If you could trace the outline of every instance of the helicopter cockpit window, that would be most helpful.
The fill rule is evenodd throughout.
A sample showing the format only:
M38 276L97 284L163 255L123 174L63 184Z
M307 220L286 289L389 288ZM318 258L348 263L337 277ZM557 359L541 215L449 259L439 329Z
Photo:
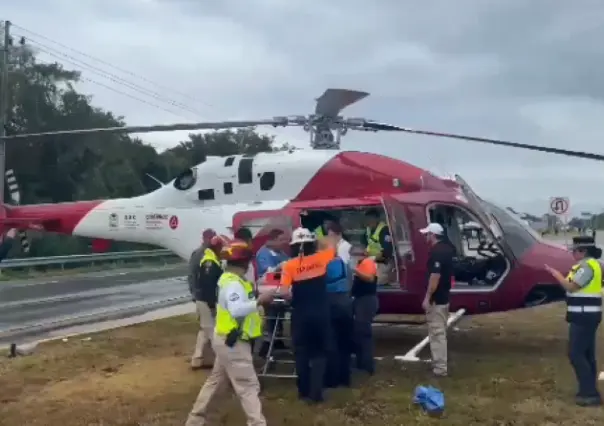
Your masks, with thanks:
M176 178L174 182L174 186L176 189L184 191L190 189L194 186L197 181L197 171L195 168L191 168L184 171Z
M482 200L481 202L488 208L503 231L505 239L516 257L519 257L541 239L532 228L517 217L504 209L490 202Z

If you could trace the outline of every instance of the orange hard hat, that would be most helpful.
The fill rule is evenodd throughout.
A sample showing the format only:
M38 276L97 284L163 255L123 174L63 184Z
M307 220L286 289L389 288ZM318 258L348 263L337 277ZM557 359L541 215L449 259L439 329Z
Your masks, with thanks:
M363 280L372 281L377 277L377 265L375 261L370 257L366 257L359 262L356 267L354 272L358 276Z
M254 254L250 246L245 242L241 240L235 240L230 242L223 247L221 251L221 258L227 261L248 261L253 258Z

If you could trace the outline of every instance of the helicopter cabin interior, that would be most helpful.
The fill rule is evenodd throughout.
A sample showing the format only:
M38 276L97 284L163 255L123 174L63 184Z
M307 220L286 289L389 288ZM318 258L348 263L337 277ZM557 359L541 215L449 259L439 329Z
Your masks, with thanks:
M491 232L483 226L477 216L458 205L432 204L427 208L428 220L442 225L449 240L455 248L456 256L454 262L455 282L453 291L484 290L492 289L500 283L510 270L511 264ZM301 225L312 230L321 225L326 214L336 218L342 226L345 239L352 244L351 256L353 262L363 256L365 248L362 243L362 237L365 232L365 213L370 209L376 209L380 212L382 220L386 220L390 226L395 246L394 254L397 258L394 264L387 283L380 286L381 291L398 290L406 285L406 269L414 260L412 243L407 219L402 211L391 212L395 217L386 218L383 206L369 205L368 206L352 207L324 210L304 210L301 215Z
M449 240L455 248L456 256L454 265L455 279L454 290L464 290L491 289L497 286L509 272L511 265L510 259L507 259L501 247L488 228L484 227L479 219L471 212L457 205L433 204L428 207L428 220L442 225Z
M344 238L352 244L351 261L354 262L364 256L365 248L362 242L362 237L365 232L365 214L370 209L377 209L380 213L381 219L388 223L395 244L394 253L396 260L386 280L380 286L380 291L399 291L409 285L407 272L413 270L414 250L424 250L425 248L413 247L408 221L402 209L393 212L387 218L382 205L371 204L362 206L339 206L332 208L307 209L300 211L299 218L284 214L280 211L256 211L251 215L239 213L244 220L235 220L234 227L238 228L244 226L250 229L255 237L254 248L258 249L266 240L268 233L274 229L282 229L288 234L296 227L301 226L313 230L322 224L324 218L328 215L337 219L343 228ZM511 260L506 258L503 251L489 229L485 227L475 214L459 205L432 203L427 206L427 220L442 224L449 240L455 248L456 256L454 265L455 277L454 291L487 291L496 287L510 271ZM409 277L415 280L418 275L411 273ZM421 243L416 240L415 244Z

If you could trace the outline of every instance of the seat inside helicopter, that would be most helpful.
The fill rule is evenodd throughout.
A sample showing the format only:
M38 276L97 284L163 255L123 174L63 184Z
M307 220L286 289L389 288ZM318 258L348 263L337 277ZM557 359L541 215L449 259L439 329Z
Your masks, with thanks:
M492 235L471 212L458 206L437 204L432 206L429 210L430 221L440 223L444 228L448 238L455 248L457 254L454 265L455 281L455 289L488 288L496 286L508 272L510 268L510 263L506 258L501 248Z

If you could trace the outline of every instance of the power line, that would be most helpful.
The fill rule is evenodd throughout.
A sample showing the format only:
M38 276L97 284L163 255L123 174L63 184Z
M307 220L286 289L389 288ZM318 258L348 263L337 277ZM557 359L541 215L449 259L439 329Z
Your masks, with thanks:
M212 107L212 106L193 97L187 94L153 81L131 71L124 69L106 61L66 45L40 34L27 29L19 25L13 24L13 28L17 28L24 32L52 43L65 49L88 58L94 61L102 64L121 72L144 81L159 88L173 92L192 101L196 102L207 107Z
M26 41L33 43L38 50L55 58L69 63L75 66L84 68L97 75L142 94L153 98L159 101L170 105L182 110L192 113L197 116L201 116L202 114L186 105L163 96L158 93L145 88L99 68L82 61L69 55L63 53L51 47L28 38Z

